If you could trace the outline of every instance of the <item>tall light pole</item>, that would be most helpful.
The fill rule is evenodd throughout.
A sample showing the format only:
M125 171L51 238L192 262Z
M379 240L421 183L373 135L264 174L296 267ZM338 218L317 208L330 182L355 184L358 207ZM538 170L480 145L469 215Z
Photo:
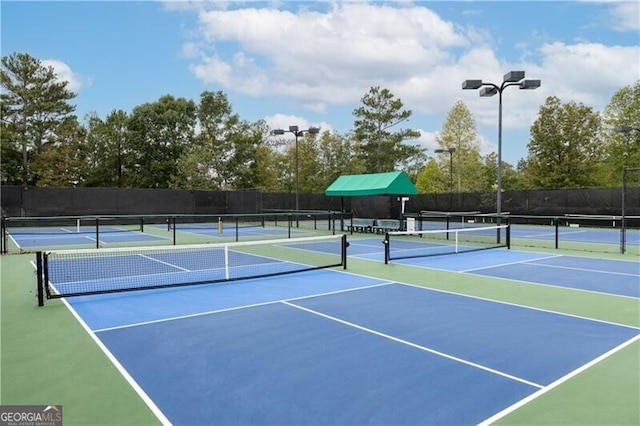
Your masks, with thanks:
M622 254L624 254L626 250L626 198L626 183L627 179L626 175L627 171L640 171L640 168L630 168L623 164L622 171L622 182L621 205L621 236L620 249ZM640 132L640 128L626 125L620 125L614 130L618 133L629 133L635 131Z
M451 147L447 149L435 149L434 152L437 153L448 153L450 158L449 177L449 210L453 209L452 208L452 198L453 180L453 176L452 172L453 168L453 153L457 150L453 147Z
M498 86L497 84L485 82L481 80L465 80L462 84L462 89L467 90L474 90L482 87L479 93L481 97L490 97L499 94L498 127L498 156L497 179L497 189L496 212L499 216L502 212L502 119L502 94L505 89L510 86L517 86L521 89L528 90L536 89L541 86L541 80L525 80L525 71L511 71L504 75L502 83Z
M295 210L298 211L299 209L299 163L298 138L304 135L304 133L314 134L318 134L320 131L320 129L315 127L310 127L309 129L299 130L299 128L296 124L291 126L289 126L289 130L279 129L274 129L272 132L273 135L283 135L286 133L292 133L295 137L295 171L296 175L295 182Z

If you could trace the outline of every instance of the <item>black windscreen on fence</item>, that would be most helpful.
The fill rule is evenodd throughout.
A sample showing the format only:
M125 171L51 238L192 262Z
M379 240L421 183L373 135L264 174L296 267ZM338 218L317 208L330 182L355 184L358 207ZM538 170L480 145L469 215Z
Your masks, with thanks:
M292 193L271 193L254 190L238 191L219 191L156 189L90 188L66 188L3 186L1 193L2 216L38 216L160 214L249 214L271 209L292 210L296 209L296 195ZM502 212L529 215L561 215L569 213L620 215L622 202L621 188L580 188L570 189L507 191L503 194ZM328 197L323 194L298 194L298 205L301 210L348 211L356 216L398 218L401 206L397 196L355 197ZM487 213L496 211L496 198L494 193L455 193L423 194L410 197L405 206L405 212L417 212L425 210L444 211L478 211ZM626 215L640 215L640 187L636 173L629 183L626 192Z

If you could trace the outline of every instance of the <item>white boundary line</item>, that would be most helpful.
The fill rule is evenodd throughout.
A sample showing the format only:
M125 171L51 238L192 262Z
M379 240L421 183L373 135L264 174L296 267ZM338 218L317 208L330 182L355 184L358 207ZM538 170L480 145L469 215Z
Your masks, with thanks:
M549 385L521 400L483 421L478 424L478 426L487 426L500 419L541 396L569 380L598 363L637 341L640 340L640 335L636 336L594 359L555 381Z
M382 337L386 339L428 352L441 357L451 360L497 375L535 387L542 390L544 386L485 366L451 355L402 339L340 319L287 301L281 302L288 306L316 315L362 331Z
M162 424L165 425L170 425L172 424L155 404L153 401L127 371L120 363L117 359L109 350L89 327L68 302L64 297L62 301L72 314L102 351L139 396Z
M464 297L517 307L527 309L580 319L622 327L636 330L640 330L640 327L627 324L618 323L614 322L557 311L500 300L447 290L440 289L418 284L399 281L390 282L392 283L419 288L420 289ZM531 285L531 284L551 287L568 290L573 290L586 292L590 291L539 283L534 283L522 281L523 284ZM419 266L413 265L401 265L404 266L415 267L425 269L429 269L453 273L458 273L460 272L443 269ZM357 273L345 271L336 271L336 272L363 277L369 279L381 279ZM467 274L467 275L501 280L519 282L521 281L497 277L489 277L482 275ZM607 296L629 298L631 297L618 295L607 293L597 293ZM367 261L377 261L369 259L360 259ZM638 298L631 298L636 300Z
M457 271L452 272L461 272L466 273L481 270L491 269L494 268L519 264L549 259L554 258L562 257L562 255L551 255L533 259L525 260L521 260L492 265L480 267L461 270Z
M640 274L635 274L622 272L608 271L599 270L595 269L581 268L567 266L557 265L550 265L542 263L535 263L540 260L545 260L543 259L540 259L528 262L523 263L529 263L537 266L541 266L551 268L564 269L585 272L590 272L608 275L612 275L627 276L636 277L640 280ZM638 268L640 270L640 264Z
M353 291L357 291L371 288L398 284L393 281L385 281L376 284L332 291L328 292L302 296L294 298L285 299L281 299L245 305L219 309L190 314L147 321L142 322L104 328L94 330L95 333L119 329L123 329L147 325L160 323L184 319L209 315L263 306L305 299L320 297L335 294L345 293Z

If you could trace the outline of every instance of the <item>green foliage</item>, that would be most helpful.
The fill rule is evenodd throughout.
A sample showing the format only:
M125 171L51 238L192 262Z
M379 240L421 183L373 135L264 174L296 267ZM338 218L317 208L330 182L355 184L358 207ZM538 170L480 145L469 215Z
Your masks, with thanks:
M640 167L640 130L621 133L615 130L621 126L628 126L633 128L640 129L640 79L632 85L624 87L614 94L610 102L603 112L602 117L603 125L599 136L603 147L603 160L599 165L599 184L607 186L621 186L621 172L623 167Z
M161 97L157 102L144 104L134 109L128 122L129 147L127 151L126 166L128 170L126 177L126 185L131 187L150 188L168 188L177 172L177 161L193 140L196 120L196 106L193 101L168 95Z
M528 145L529 153L526 172L529 184L535 188L559 188L596 186L598 165L601 158L600 145L597 135L600 129L600 119L598 114L589 107L571 102L564 104L556 97L552 96L548 98L540 110L539 116L531 128L531 139Z
M438 155L438 163L441 169L446 170L448 174L451 168L453 179L453 190L457 192L473 192L487 189L486 182L483 178L484 172L480 154L480 147L474 121L469 110L463 102L457 101L449 112L445 121L441 132L436 139L441 148L447 150L451 149L456 150L450 155L447 151Z
M30 165L42 152L45 145L57 137L58 130L67 120L76 118L71 115L76 108L68 102L77 96L66 88L68 82L58 80L52 67L46 67L37 59L25 53L15 53L2 57L0 73L2 112L3 131L7 131L12 139L3 141L6 148L11 154L18 150L22 153L21 180L23 184L37 182L37 176L30 169ZM17 181L17 176L7 176L6 181Z
M69 119L58 127L56 136L50 140L33 162L33 170L38 180L38 184L42 186L54 186L58 187L71 186L77 186L84 182L88 169L86 158L86 147L84 143L86 131L75 119Z
M480 192L494 199L497 186L497 154L492 152L482 158L474 119L463 102L456 102L446 116L436 141L441 149L455 149L452 156L445 152L429 159L422 148L410 140L420 136L418 131L401 127L413 114L387 88L373 87L361 98L362 105L354 110L354 130L346 134L326 131L319 135L308 134L298 137L298 154L291 139L273 139L264 121L248 122L235 113L225 93L206 91L201 94L199 103L166 95L154 102L137 106L130 112L114 110L104 118L91 113L82 127L72 114L76 107L69 103L76 95L67 89L67 82L59 81L53 70L27 54L16 53L2 57L0 144L1 169L0 181L3 185L28 184L65 186L69 185L233 190L253 187L266 191L293 192L297 179L300 193L321 192L340 175L405 170L423 193ZM640 131L616 132L618 126L640 127L640 84L639 80L615 93L601 115L584 105L573 102L563 103L555 96L547 99L531 129L527 158L520 160L516 168L506 162L502 163L502 189L554 188L621 185L621 168L640 166Z
M449 178L448 171L445 171L440 167L435 159L432 158L428 160L426 165L418 175L416 182L416 187L420 193L446 193L449 189Z
M391 132L392 128L409 119L412 114L412 110L405 110L402 101L396 98L389 90L378 87L372 87L369 91L361 100L363 105L354 110L353 115L357 118L354 122L354 136L360 147L358 154L362 158L367 173L386 172L395 170L400 164L410 161L411 157L419 155L422 151L419 147L402 143L408 139L414 139L420 136L420 132L409 129L401 129L395 132Z
M127 126L129 117L127 113L121 110L113 110L104 121L94 114L88 117L88 131L86 142L87 161L90 167L84 185L87 186L124 187L125 161L125 156L128 146L128 133Z

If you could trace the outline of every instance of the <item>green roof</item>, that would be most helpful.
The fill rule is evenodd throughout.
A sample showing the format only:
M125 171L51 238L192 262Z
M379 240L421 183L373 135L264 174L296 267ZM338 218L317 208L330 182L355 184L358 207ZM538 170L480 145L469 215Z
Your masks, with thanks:
M403 171L394 171L394 172L354 175L346 175L338 177L325 191L325 195L330 196L365 196L388 195L414 195L419 193L408 176Z

